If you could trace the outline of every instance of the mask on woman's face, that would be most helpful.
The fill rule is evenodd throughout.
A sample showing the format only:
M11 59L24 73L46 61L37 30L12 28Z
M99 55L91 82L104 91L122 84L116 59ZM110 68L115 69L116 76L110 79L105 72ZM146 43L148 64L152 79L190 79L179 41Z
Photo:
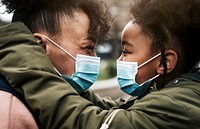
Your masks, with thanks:
M46 38L52 43L60 49L67 54L76 61L76 67L75 65L76 70L74 74L71 77L71 78L65 75L60 74L57 70L56 70L59 75L64 79L79 93L81 93L85 91L91 87L92 85L96 80L99 74L100 61L100 57L87 56L85 55L77 54L77 56L76 58L73 56L68 52L52 40L46 36L44 35L42 35Z
M161 55L161 53L158 54L145 62L139 66L138 67L138 62L131 62L117 61L117 79L120 86L121 90L130 95L135 96L139 96L139 97L143 96L146 92L147 88L148 90L149 85L153 79L157 78L160 75L157 75L148 80L141 84L139 84L135 81L138 70L140 68L154 59Z

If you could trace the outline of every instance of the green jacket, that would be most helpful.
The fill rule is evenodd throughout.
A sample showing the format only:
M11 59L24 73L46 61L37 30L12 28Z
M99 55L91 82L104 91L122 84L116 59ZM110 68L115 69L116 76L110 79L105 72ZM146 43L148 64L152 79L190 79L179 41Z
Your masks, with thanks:
M43 49L35 40L30 31L21 23L14 23L0 28L0 73L4 75L13 87L22 94L35 114L39 117L42 129L99 129L111 113L116 113L111 122L110 123L109 129L200 129L200 76L199 72L189 74L171 81L163 90L150 93L141 99L135 102L131 100L126 103L109 100L109 101L100 98L96 98L94 94L86 94L86 99L80 96L66 81L59 77L57 75ZM116 109L121 107L121 111Z

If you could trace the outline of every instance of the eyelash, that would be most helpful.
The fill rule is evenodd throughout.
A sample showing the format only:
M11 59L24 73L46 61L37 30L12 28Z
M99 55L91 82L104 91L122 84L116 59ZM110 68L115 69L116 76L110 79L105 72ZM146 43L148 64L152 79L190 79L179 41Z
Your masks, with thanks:
M122 50L122 51L123 54L130 53L124 50Z
M87 46L89 47L83 47L84 50L88 53L93 53L96 49L96 47L91 46L93 47Z

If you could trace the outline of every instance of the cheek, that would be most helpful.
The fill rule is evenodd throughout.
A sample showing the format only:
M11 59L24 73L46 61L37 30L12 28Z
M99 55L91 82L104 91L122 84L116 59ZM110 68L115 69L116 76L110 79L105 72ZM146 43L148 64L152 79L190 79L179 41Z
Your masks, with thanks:
M55 48L56 49L47 48L46 51L46 53L52 63L55 64L53 63L57 61L55 60L59 57L58 54L59 51Z
M139 85L140 84L144 82L149 79L149 73L151 72L147 70L149 69L144 68L140 68L142 69L139 69L136 77L136 81Z
M131 54L126 54L123 56L123 60L129 62L140 62L140 56L135 55Z
M77 55L78 54L83 54L84 52L80 47L76 46L72 46L72 47L69 48L69 47L65 49L65 50L71 54L75 59ZM72 58L68 55L67 54L65 55L69 57L67 58Z
M72 75L75 71L75 61L71 61L69 60L65 62L65 67L64 65L63 73L68 76L71 77Z
M140 68L139 67L138 73L136 77L136 82L140 84L153 77L157 75L156 68L156 66L152 64L148 64Z

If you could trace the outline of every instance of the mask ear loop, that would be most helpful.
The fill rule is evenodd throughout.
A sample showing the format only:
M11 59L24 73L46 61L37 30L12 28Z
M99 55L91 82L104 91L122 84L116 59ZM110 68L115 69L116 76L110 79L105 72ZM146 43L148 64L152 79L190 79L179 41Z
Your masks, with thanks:
M64 52L70 56L70 57L76 61L76 58L73 56L68 52L56 43L48 37L45 35L43 35L43 36L56 46Z
M57 47L67 54L68 55L74 60L76 61L76 58L73 56L63 48L56 43L48 37L45 35L43 35L43 36ZM54 69L57 73L59 76L63 76L62 75L54 66Z
M138 69L143 66L145 65L156 58L162 54L160 53L158 54L152 58L146 61L145 62L138 66Z
M138 69L143 66L147 64L148 63L161 55L161 53L160 53L156 55L152 58L151 58L140 65L139 64ZM157 75L149 79L150 81L155 79L156 78L160 76L158 73ZM142 84L138 84L140 85L144 84L145 82L142 83Z
M63 76L62 75L54 66L54 69L57 73L59 76Z

